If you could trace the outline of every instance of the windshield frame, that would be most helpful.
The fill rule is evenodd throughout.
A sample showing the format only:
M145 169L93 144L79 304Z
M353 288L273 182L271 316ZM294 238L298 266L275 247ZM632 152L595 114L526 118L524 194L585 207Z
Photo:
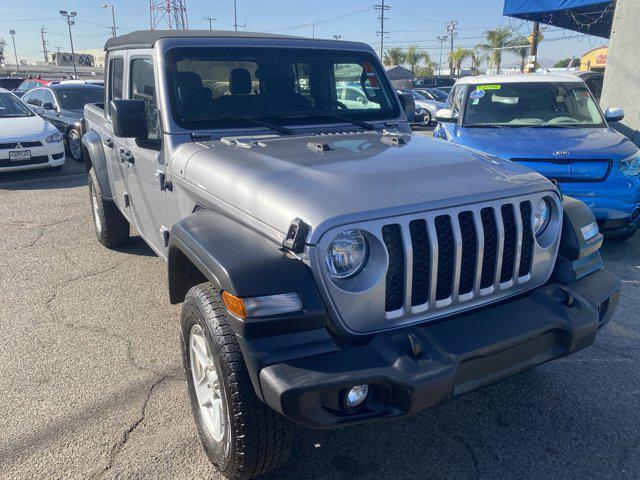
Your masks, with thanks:
M13 101L22 108L24 108L26 115L12 115L6 116L0 115L0 119L13 118L26 118L35 116L35 113L23 102L15 95L10 92L0 92L0 95L5 95L8 97L12 97Z
M505 128L600 128L609 128L599 104L595 100L590 90L584 82L570 81L557 81L541 82L537 81L529 82L523 81L521 82L504 82L503 84L525 85L554 84L562 84L573 85L577 87L583 87L594 104L599 114L601 123L581 124L582 123L567 124L512 124L492 122L483 122L467 123L467 117L470 98L471 93L477 90L477 86L492 85L501 82L479 83L469 83L463 101L462 113L460 120L460 126L468 128L490 127Z
M197 45L174 44L167 47L163 52L163 59L160 76L167 107L167 120L182 132L200 131L256 130L256 122L248 121L223 119L219 121L212 120L183 122L179 117L173 84L177 60L188 52L203 52L203 56L223 58L235 50L241 51L282 50L286 53L300 53L300 59L305 59L304 52L314 53L322 51L332 54L344 55L345 60L358 58L366 60L375 68L380 85L389 97L391 109L381 109L380 114L372 118L361 118L363 115L349 115L349 110L318 110L310 109L307 113L318 113L318 116L308 116L286 111L276 112L272 115L258 115L266 120L277 121L281 127L314 127L333 126L337 124L352 123L348 120L341 120L335 117L331 118L332 113L349 117L353 116L354 121L381 123L403 121L402 109L394 87L389 80L384 69L374 54L367 50L305 46L292 48L282 44L258 46L254 44L228 45L207 44ZM257 118L255 112L247 112L246 116ZM222 118L229 113L221 113Z

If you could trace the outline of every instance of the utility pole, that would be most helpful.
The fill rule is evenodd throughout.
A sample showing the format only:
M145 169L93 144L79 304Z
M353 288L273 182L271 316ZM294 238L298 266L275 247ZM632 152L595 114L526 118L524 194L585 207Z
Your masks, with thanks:
M77 13L76 11L68 12L65 10L60 10L59 12L66 22L68 26L69 32L71 50L73 65L74 74L74 78L77 79L77 72L76 61L73 42L72 35L71 26L75 24L75 20L71 20L76 17Z
M246 16L244 25L239 25L237 21L237 2L238 1L234 0L233 5L234 3L234 30L237 31L238 31L238 27L246 27Z
M42 26L40 30L41 36L42 46L45 65L49 63L47 46L48 42L45 40L44 35L46 32L46 27Z
M204 19L208 21L209 23L209 30L212 30L212 21L217 21L217 19L216 17L204 16Z
M438 68L438 77L441 77L442 61L443 47L443 43L448 40L447 39L447 35L442 35L444 36L440 36L436 37L436 39L440 44L440 52Z
M450 55L449 62L450 76L453 76L453 65L452 56L454 49L454 42L455 32L457 28L457 24L458 24L457 20L453 20L446 24L446 30L449 34L451 43L450 48Z
M16 68L18 75L20 72L18 58L16 49L15 40L15 30L10 30L9 32L12 37L12 41L13 45L15 60L16 64Z
M381 4L374 5L374 9L380 12L378 19L380 20L380 30L377 32L380 36L380 49L379 53L380 61L384 60L383 59L383 54L385 33L384 28L384 20L389 18L385 17L385 12L391 8L387 5L385 5L385 0L381 0Z
M540 29L539 22L535 21L537 22L533 22L533 27L531 36L529 37L531 45L530 54L530 58L526 68L527 73L533 73L535 69L535 65L537 57L539 40L540 38Z

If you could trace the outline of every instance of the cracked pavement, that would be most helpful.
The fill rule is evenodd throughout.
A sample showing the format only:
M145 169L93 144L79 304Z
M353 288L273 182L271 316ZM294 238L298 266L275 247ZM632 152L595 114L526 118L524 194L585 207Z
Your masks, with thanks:
M0 282L0 413L0 479L100 478L218 478L199 445L190 410L180 358L178 322L180 307L168 304L165 266L136 235L127 247L112 252L100 246L94 236L85 178L81 166L70 161L60 173L44 172L0 174ZM304 478L333 479L483 479L506 478L535 479L638 479L640 470L640 234L629 242L606 244L603 253L609 269L626 282L623 297L614 321L602 332L594 346L571 357L545 365L408 418L331 431L298 430L293 457L286 467L265 477L272 480Z

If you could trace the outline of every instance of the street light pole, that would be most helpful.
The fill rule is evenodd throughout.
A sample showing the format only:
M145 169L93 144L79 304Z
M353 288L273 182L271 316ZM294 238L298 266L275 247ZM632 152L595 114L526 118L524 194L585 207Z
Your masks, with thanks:
M312 38L315 38L315 24L310 22L306 22L306 21L302 23L303 28L304 27L308 27L311 26L312 28Z
M75 24L75 21L71 18L75 18L78 12L73 11L69 13L65 10L60 10L59 12L65 20L68 26L69 33L70 39L71 51L73 64L74 76L77 80L77 71L75 55L73 42L72 35L71 26Z
M12 37L12 40L15 58L16 64L16 68L18 75L20 72L18 58L16 49L15 40L15 30L10 30L9 32Z
M440 52L438 68L438 77L441 77L442 61L443 47L443 43L448 40L446 35L444 36L440 36L436 37L437 41L439 41L440 45Z
M117 36L117 32L115 16L115 12L113 4L102 4L100 8L105 9L108 7L112 8L111 9L112 17L112 36L115 37Z

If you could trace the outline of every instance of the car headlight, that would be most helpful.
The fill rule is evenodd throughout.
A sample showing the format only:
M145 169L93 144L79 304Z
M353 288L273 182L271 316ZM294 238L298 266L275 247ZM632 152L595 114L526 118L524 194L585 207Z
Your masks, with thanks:
M549 222L551 215L551 209L548 200L543 198L538 201L535 207L533 214L533 229L536 236L540 235L546 228Z
M622 173L627 176L636 176L640 174L640 152L635 154L620 161L619 168Z
M355 276L363 269L367 261L369 247L366 239L361 231L356 229L350 229L342 232L335 237L328 246L326 260L326 267L330 276L335 279L344 279Z
M46 137L45 141L48 143L51 143L62 142L63 138L61 134L58 132L57 132L53 134L47 137Z

